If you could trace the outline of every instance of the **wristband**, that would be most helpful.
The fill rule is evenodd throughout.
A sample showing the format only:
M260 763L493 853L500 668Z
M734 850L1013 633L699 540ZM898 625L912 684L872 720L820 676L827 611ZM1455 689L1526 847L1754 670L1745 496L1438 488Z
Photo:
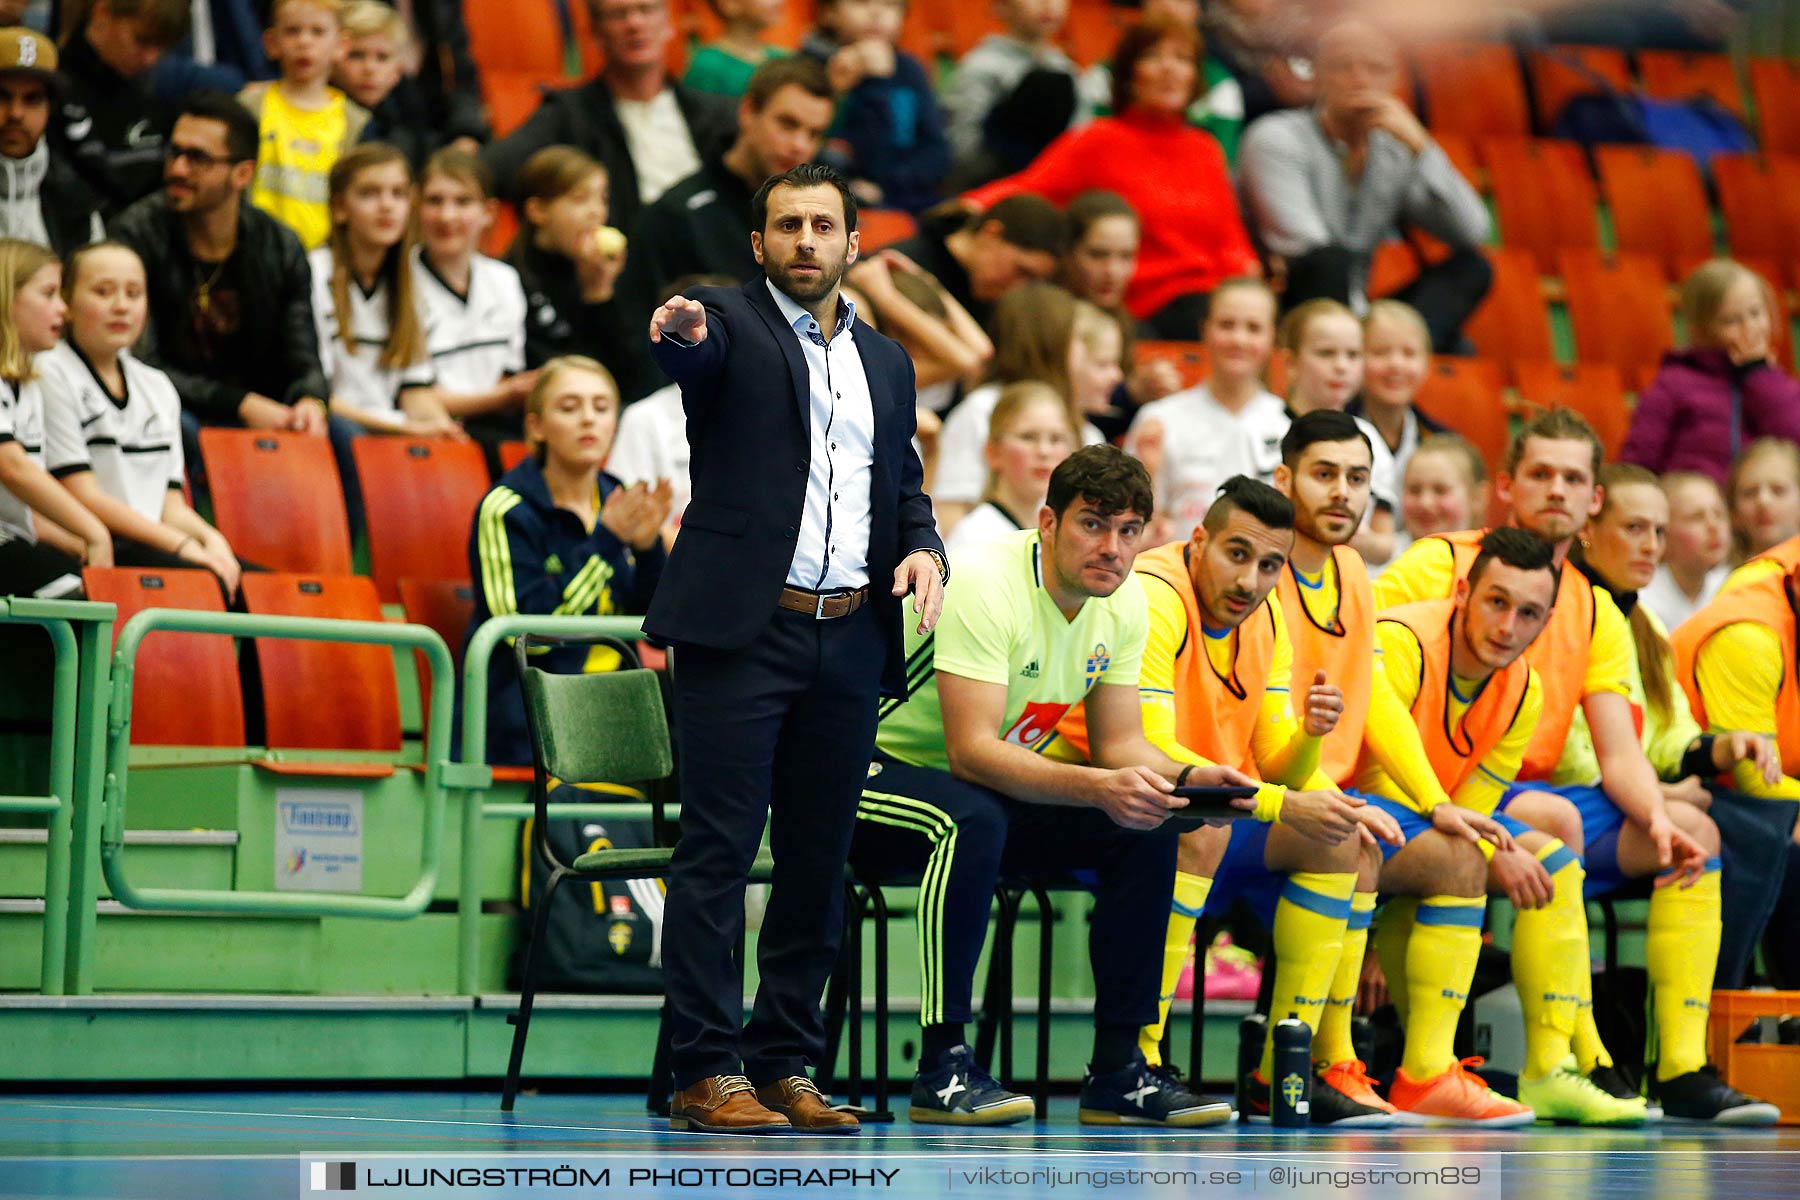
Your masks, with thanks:
M1195 768L1196 764L1187 764L1178 774L1175 781L1175 787L1186 786L1186 782L1188 777Z
M1692 775L1705 779L1710 778L1719 773L1713 758L1713 750L1716 739L1713 734L1702 734L1686 752L1683 757L1679 768L1681 777Z

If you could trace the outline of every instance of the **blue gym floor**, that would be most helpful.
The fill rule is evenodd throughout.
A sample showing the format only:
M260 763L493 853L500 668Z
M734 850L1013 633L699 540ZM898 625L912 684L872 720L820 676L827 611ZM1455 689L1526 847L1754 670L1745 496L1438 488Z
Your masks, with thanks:
M564 1189L525 1185L441 1190L384 1187L386 1196L790 1196L810 1193L1009 1197L1284 1195L1538 1197L1573 1200L1599 1196L1770 1198L1800 1197L1800 1128L1732 1132L1669 1124L1636 1131L1536 1129L1488 1132L1397 1131L1288 1134L1235 1126L1183 1134L1085 1129L1076 1124L1073 1098L1053 1100L1049 1121L1000 1129L949 1130L907 1123L868 1125L854 1137L731 1138L672 1133L629 1095L522 1095L514 1115L501 1114L493 1093L323 1091L0 1096L0 1198L78 1197L111 1200L239 1200L317 1195L306 1185L308 1160L410 1154L423 1164L444 1153L481 1154L517 1164L611 1166L610 1188ZM679 1186L626 1187L623 1173L632 1165L670 1169L727 1163L898 1170L880 1186L712 1186L690 1173ZM1461 1164L1487 1167L1486 1186L1475 1188L1293 1187L1293 1169L1405 1168ZM1257 1172L1250 1185L1182 1187L1068 1181L1067 1171L1130 1168ZM1066 1176L1005 1186L968 1174L992 1166L1046 1168ZM1496 1166L1504 1187L1491 1186Z

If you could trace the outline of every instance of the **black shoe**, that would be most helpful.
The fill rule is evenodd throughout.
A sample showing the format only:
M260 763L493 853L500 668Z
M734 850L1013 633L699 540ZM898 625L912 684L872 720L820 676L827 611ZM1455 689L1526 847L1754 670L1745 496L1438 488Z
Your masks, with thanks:
M1644 1098L1642 1089L1632 1086L1622 1071L1612 1064L1601 1064L1588 1074L1589 1080L1604 1093L1617 1099L1628 1100ZM1661 1106L1653 1102L1646 1102L1646 1121L1659 1121L1665 1116Z
M1393 1107L1368 1103L1368 1099L1381 1100L1373 1091L1374 1081L1367 1076L1364 1064L1358 1059L1334 1069L1319 1070L1316 1063L1310 1099L1310 1123L1316 1127L1357 1128L1377 1128L1397 1125Z
M1730 1086L1719 1077L1715 1067L1710 1066L1653 1084L1653 1093L1670 1121L1699 1122L1730 1126L1761 1126L1775 1124L1782 1116L1776 1106L1745 1095Z
M920 1069L913 1088L908 1117L915 1123L968 1125L1003 1125L1031 1119L1036 1115L1034 1102L1030 1097L1005 1090L976 1061L968 1045L959 1045L946 1052L936 1067Z
M1229 1103L1209 1100L1190 1091L1173 1068L1151 1068L1140 1055L1124 1068L1098 1076L1089 1071L1081 1087L1078 1117L1082 1125L1150 1125L1185 1128L1224 1124L1235 1116Z

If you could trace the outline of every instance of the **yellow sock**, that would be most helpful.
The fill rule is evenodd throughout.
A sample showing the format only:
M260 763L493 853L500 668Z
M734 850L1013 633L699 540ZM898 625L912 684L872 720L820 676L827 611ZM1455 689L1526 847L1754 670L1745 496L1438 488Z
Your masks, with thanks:
M1570 1054L1581 992L1580 980L1590 975L1589 940L1582 889L1585 876L1580 860L1561 842L1553 839L1536 853L1555 885L1553 900L1542 908L1519 912L1514 923L1512 958L1514 977L1524 1018L1526 1049L1524 1077L1538 1079L1557 1069Z
M1721 905L1719 859L1713 858L1698 881L1687 889L1671 883L1653 891L1647 922L1646 963L1657 1028L1657 1078L1662 1081L1702 1068L1706 1062L1706 1038L1711 994L1721 935Z
M1404 987L1397 992L1392 976L1388 981L1390 996L1405 995L1405 1047L1401 1066L1412 1080L1421 1081L1437 1077L1457 1062L1454 1050L1455 1029L1467 999L1480 950L1486 897L1432 896L1416 901L1416 913L1404 953Z
M1351 1017L1359 987L1371 920L1377 897L1375 892L1356 891L1352 896L1350 916L1345 930L1343 946L1329 992L1326 1006L1312 1047L1315 1059L1328 1065L1346 1062L1356 1058L1351 1033Z
M1600 1066L1614 1066L1614 1061L1601 1038L1594 1015L1591 973L1582 973L1577 991L1579 1005L1572 1040L1572 1048L1583 1074L1590 1074Z
M1356 879L1355 873L1295 872L1289 876L1278 902L1271 937L1276 961L1269 1029L1292 1013L1317 1032L1341 952ZM1272 1076L1273 1038L1266 1038L1259 1074L1265 1080Z
M1411 896L1400 896L1389 901L1382 909L1375 930L1378 957L1390 997L1403 1029L1408 1017L1408 980L1406 968L1406 958L1416 918L1419 899Z
M1176 872L1170 918L1165 939L1158 1018L1154 1025L1146 1026L1140 1031L1139 1044L1148 1064L1161 1066L1161 1043L1175 989L1188 955L1196 923L1204 908L1212 883L1210 878L1182 872ZM1203 986L1203 979L1196 978L1196 989Z

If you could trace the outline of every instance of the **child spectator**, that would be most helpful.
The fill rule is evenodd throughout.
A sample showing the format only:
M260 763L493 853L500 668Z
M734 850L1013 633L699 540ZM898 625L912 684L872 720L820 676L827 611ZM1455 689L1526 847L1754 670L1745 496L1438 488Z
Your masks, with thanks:
M1800 382L1773 361L1777 307L1768 283L1744 266L1728 259L1713 259L1695 270L1681 286L1681 308L1689 346L1666 354L1659 371L1637 401L1620 459L1657 472L1700 471L1723 483L1734 459L1744 446L1763 436L1800 440Z
M411 218L413 191L411 172L400 150L377 142L352 148L334 163L329 178L330 234L328 244L311 252L313 308L322 365L331 383L332 409L366 431L424 436L462 436L460 427L447 415L434 390L435 379L424 326L415 299L415 277L411 265L415 240Z
M1403 478L1401 504L1404 532L1399 536L1396 554L1414 539L1483 526L1489 504L1486 465L1473 445L1456 433L1439 433L1424 439L1410 457Z
M122 566L207 569L217 577L227 603L236 595L242 568L226 538L195 513L185 500L180 397L169 377L129 353L147 321L147 291L144 265L133 250L117 242L101 242L76 250L67 264L63 290L68 312L65 339L36 360L45 407L45 466L77 500L102 521L114 538L114 561Z
M32 359L57 344L67 311L61 292L62 266L54 254L36 244L0 238L0 594L69 596L79 593L81 567L113 565L112 538L106 526L45 470L45 403Z
M918 233L892 245L927 272L985 328L991 324L995 302L1010 289L1028 281L1053 279L1067 248L1067 223L1061 211L1040 196L1019 193L998 202L985 212L973 213L949 207L922 217Z
M525 403L525 436L533 452L494 486L479 505L468 543L469 566L476 593L469 637L490 617L522 613L571 616L645 612L666 558L660 535L669 511L669 483L624 485L602 470L617 427L620 395L608 371L593 359L570 355L546 363ZM498 646L490 663L487 761L494 764L527 765L532 756L511 645ZM618 656L583 646L547 649L537 664L545 670L568 673L611 669Z
M412 52L405 18L394 8L378 0L350 0L343 10L341 21L345 39L344 55L331 74L332 83L370 114L360 140L385 142L401 149L416 172L442 136L434 129L428 109L415 84L404 76L405 64Z
M422 176L418 219L419 241L412 258L413 291L426 327L426 338L440 402L449 416L464 423L470 434L497 455L497 443L517 436L519 410L536 377L525 369L526 296L516 269L480 253L478 247L494 216L491 177L480 158L448 146L429 157Z
M1661 483L1670 509L1666 553L1651 582L1641 591L1640 600L1671 630L1712 600L1729 574L1730 525L1724 493L1713 477L1697 472L1676 472L1663 476Z
M537 152L526 163L517 180L523 221L507 260L518 272L527 297L526 365L533 368L562 355L586 350L606 363L626 395L637 397L648 361L642 323L614 294L627 254L623 236L609 227L609 176L599 162L573 147L551 146Z
M1415 408L1415 400L1431 365L1431 337L1429 327L1417 310L1399 300L1373 300L1364 318L1364 380L1362 390L1345 410L1373 425L1392 457L1394 478L1404 477L1405 466L1423 438L1448 430Z
M1076 432L1069 422L1067 407L1052 386L1026 380L1005 386L993 410L985 451L988 476L981 503L959 522L945 547L953 562L959 553L1014 531L1035 527L1051 473L1076 447Z
M280 74L276 81L252 83L239 93L239 99L258 119L260 134L257 169L251 193L252 203L292 227L308 250L322 245L332 229L327 200L329 173L340 155L359 141L370 114L328 82L343 53L342 0L275 0L265 41L270 58L277 62Z
M1317 299L1301 304L1284 317L1278 330L1277 344L1287 357L1289 382L1286 415L1289 421L1319 409L1344 410L1363 384L1364 372L1362 325L1345 305L1330 299ZM1366 420L1357 417L1358 425L1372 442L1371 498L1362 526L1352 544L1372 566L1386 563L1394 553L1398 485L1391 452L1378 430Z
M1236 473L1272 474L1287 421L1283 401L1265 388L1263 378L1274 349L1277 298L1260 279L1245 277L1224 281L1215 291L1201 332L1211 371L1202 383L1141 407L1127 436L1126 449L1143 461L1155 485L1157 517L1156 539L1149 544L1190 536L1213 502L1219 485Z
M1061 264L1060 283L1076 296L1125 319L1129 315L1125 305L1126 290L1135 271L1141 234L1135 210L1118 194L1097 189L1081 193L1070 201L1065 211L1071 242ZM1136 360L1133 354L1132 326L1127 321L1125 354L1127 377L1114 401L1117 409L1131 414L1139 407L1181 390L1181 375L1173 363L1165 359ZM1110 430L1103 422L1100 426L1110 439L1125 434L1125 425Z
M764 35L782 21L788 0L706 0L724 27L719 38L694 50L682 82L687 88L737 99L742 97L756 68L769 60L787 56L788 51L764 40Z
M1776 437L1764 437L1752 442L1732 466L1726 486L1734 534L1734 563L1759 554L1800 533L1800 449L1794 442Z
M951 166L951 151L930 79L920 62L895 46L905 14L907 0L819 0L816 26L800 50L826 64L834 88L842 98L838 119L819 159L844 171L861 203L918 212L938 201L938 187Z
M1079 93L1078 67L1053 41L1067 19L1070 0L997 0L996 5L1007 32L990 34L968 51L952 74L944 96L948 139L959 164L958 185L966 188L1021 170L1058 135L1088 118Z
M849 277L871 304L883 332L899 341L914 361L918 404L934 414L943 414L954 403L960 383L978 373L993 356L993 345L979 325L933 276L897 250L889 249L859 262Z
M1110 376L1095 366L1090 345L1112 339L1115 365L1118 355L1116 326L1104 313L1052 284L1032 283L1012 289L999 300L992 327L995 352L986 383L968 394L947 416L939 439L938 459L931 489L940 531L947 531L981 500L986 471L984 460L991 414L1005 385L1026 380L1049 384L1063 397L1071 424L1080 428L1082 444L1098 444L1104 438L1082 414L1093 405L1080 392L1105 383L1100 402L1104 405L1118 372L1116 364Z
M1126 199L1138 214L1143 237L1137 268L1127 292L1127 308L1158 338L1188 338L1200 324L1208 294L1227 277L1260 273L1260 266L1240 215L1224 157L1214 137L1185 123L1186 110L1200 92L1201 48L1197 29L1162 18L1134 26L1121 37L1113 64L1114 114L1063 134L1023 171L973 190L963 198L980 210L1020 191L1034 191L1054 203L1065 203L1088 188L1108 188Z

